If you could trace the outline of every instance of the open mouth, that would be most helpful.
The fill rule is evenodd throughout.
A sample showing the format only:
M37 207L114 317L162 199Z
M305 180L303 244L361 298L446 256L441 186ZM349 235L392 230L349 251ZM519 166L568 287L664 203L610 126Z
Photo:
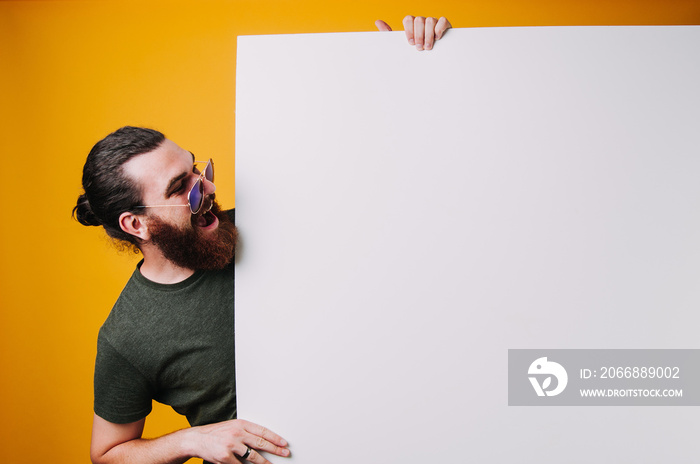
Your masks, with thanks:
M202 229L212 229L217 227L219 221L217 217L211 211L207 211L207 212L197 217L195 224L198 227Z
M210 201L206 208L204 208L204 212L197 216L194 222L197 227L204 229L211 229L215 228L218 224L218 219L215 214L211 210L213 205L213 201Z

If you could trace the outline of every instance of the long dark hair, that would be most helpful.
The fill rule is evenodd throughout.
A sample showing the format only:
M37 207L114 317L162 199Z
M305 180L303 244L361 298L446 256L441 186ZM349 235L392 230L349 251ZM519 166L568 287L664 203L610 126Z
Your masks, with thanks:
M165 139L164 134L152 129L127 126L119 129L96 143L88 155L83 170L82 182L85 193L79 196L76 205L73 209L73 217L85 226L102 226L110 237L138 246L137 238L123 231L119 224L119 217L124 212L140 213L136 206L143 204L140 189L123 171L123 164L135 156L150 152L158 147Z

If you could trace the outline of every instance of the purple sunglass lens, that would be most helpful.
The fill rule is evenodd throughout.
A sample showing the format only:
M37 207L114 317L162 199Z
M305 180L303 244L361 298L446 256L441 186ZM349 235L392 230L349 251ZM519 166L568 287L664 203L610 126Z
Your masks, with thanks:
M194 215L198 212L202 205L203 197L203 183L201 179L195 183L189 194L189 203L191 211Z
M204 170L204 175L207 180L213 183L214 175L213 161L210 159L206 166Z

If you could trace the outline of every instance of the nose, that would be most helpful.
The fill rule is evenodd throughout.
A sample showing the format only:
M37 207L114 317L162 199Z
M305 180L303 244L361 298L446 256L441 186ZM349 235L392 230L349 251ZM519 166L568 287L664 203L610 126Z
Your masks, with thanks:
M213 194L215 192L216 188L214 183L210 181L205 178L202 179L203 185L203 193L205 196Z

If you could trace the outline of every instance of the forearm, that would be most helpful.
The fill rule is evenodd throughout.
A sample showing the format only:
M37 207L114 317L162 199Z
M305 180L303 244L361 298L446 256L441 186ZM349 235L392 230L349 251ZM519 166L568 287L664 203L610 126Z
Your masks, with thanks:
M91 449L91 459L94 464L119 464L123 463L134 464L181 464L193 457L197 457L190 437L192 433L192 429L184 429L160 437L151 439L135 438L116 445L104 451Z

